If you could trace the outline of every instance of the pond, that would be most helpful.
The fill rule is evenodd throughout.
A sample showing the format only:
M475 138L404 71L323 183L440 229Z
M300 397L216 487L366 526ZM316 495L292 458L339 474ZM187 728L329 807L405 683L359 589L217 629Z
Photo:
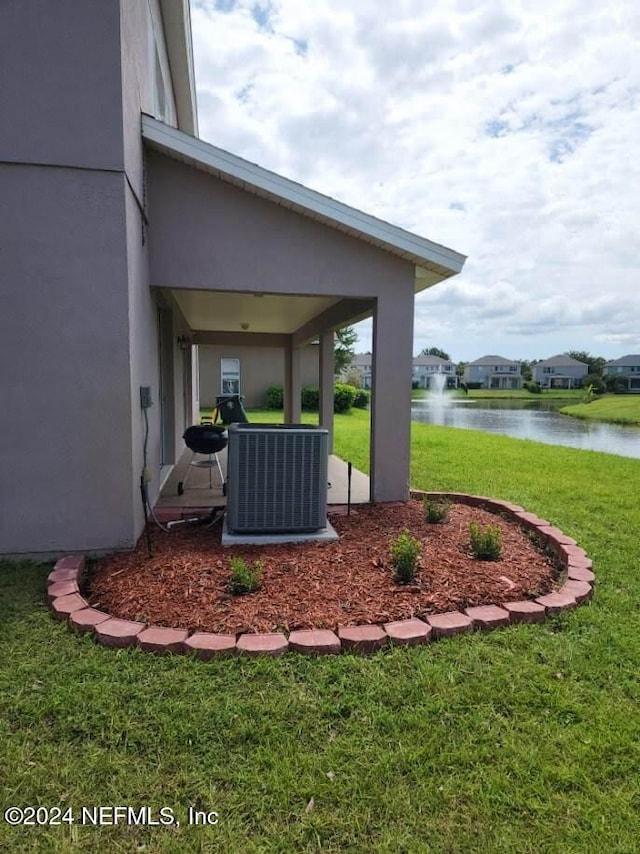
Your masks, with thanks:
M562 415L557 410L567 402L560 400L523 400L473 399L471 392L468 398L452 398L446 395L433 395L428 398L412 401L412 420L444 426L478 430L556 445L561 445L630 457L640 458L640 428L582 420Z

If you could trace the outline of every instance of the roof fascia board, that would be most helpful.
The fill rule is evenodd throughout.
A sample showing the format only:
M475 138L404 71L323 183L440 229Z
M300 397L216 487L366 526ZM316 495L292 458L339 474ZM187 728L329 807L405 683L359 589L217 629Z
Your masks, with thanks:
M142 115L142 136L154 147L170 156L178 156L185 161L239 184L248 191L256 192L281 204L285 203L294 209L366 239L376 241L392 252L421 267L434 268L445 278L460 272L466 259L464 255L364 213L241 158L147 116Z

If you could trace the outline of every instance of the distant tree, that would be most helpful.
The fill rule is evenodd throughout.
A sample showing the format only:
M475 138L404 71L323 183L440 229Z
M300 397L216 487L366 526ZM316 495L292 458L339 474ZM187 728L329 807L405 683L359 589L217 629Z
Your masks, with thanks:
M344 382L355 387L359 389L362 387L362 378L360 373L356 368L351 368L346 370L344 374Z
M450 355L442 349L435 347L425 348L419 353L419 356L436 356L441 358L447 361L451 361Z
M524 381L532 381L532 362L528 360L524 359L520 360L521 370L521 374Z
M595 356L585 351L567 351L565 355L587 364L589 367L589 374L593 374L601 376L603 367L606 363L607 359Z
M461 361L457 363L456 368L456 374L458 377L462 377L464 375L464 371L468 363L464 362L465 361Z
M604 394L606 390L606 386L604 381L600 375L593 373L588 373L582 380L583 388L590 390L592 394Z
M335 376L341 375L345 369L349 366L355 354L354 346L358 338L357 332L351 327L347 326L336 331L334 337L334 372Z

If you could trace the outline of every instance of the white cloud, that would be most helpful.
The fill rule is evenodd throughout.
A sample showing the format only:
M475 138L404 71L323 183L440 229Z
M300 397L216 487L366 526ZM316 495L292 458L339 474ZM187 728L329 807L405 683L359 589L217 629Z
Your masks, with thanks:
M201 134L207 140L348 203L469 255L463 274L421 295L417 300L414 350L439 345L457 359L472 359L500 346L506 356L540 358L569 349L586 349L614 359L629 350L640 322L637 267L640 167L636 150L640 132L640 10L631 0L612 0L607 4L521 0L437 0L427 6L419 0L396 0L390 17L388 3L376 0L353 4L330 0L302 3L297 0L191 0ZM363 349L368 346L369 323L363 325Z

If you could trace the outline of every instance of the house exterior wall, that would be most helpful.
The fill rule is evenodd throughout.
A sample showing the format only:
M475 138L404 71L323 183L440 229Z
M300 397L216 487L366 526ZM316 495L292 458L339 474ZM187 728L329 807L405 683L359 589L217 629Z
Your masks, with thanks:
M580 385L582 380L588 373L588 365L583 365L563 364L551 365L541 362L534 366L533 373L534 380L540 383L543 388L549 388L555 385L561 385L564 387L575 387Z
M4 0L0 5L0 94L0 161L111 170L122 170L123 164L122 97L120 67L120 36L119 3L100 0L58 0L54 3L49 0Z
M372 354L356 354L356 355L344 373L352 371L356 372L359 376L363 389L371 389L372 381L372 364L373 358Z
M139 385L150 385L158 402L158 347L155 297L148 287L147 235L143 226L143 174L140 108L153 109L153 67L149 62L152 20L160 24L159 66L168 72L157 0L115 2L64 0L8 0L0 10L0 67L5 85L0 90L0 186L3 202L3 250L0 254L0 280L4 286L0 358L13 369L3 385L1 467L4 482L11 485L11 497L0 518L0 554L46 555L78 550L88 552L133 546L142 529L143 519L139 488L145 427L139 400ZM152 498L160 490L159 405L150 408L149 461L153 477L149 487ZM176 367L176 387L179 394L183 375ZM168 111L174 109L168 77Z
M408 495L410 420L398 425L398 413L410 413L414 290L414 265L385 251L220 180L164 156L152 153L148 155L150 237L150 284L162 287L226 291L241 291L245 282L247 292L290 293L375 299L373 376L377 391L372 401L371 476L371 496L374 501L404 500ZM389 455L389 437L393 435L394 453Z
M630 355L606 364L603 368L603 375L606 377L621 377L627 380L628 391L634 393L640 393L640 355L636 356Z
M142 214L145 204L144 153L140 130L140 111L157 117L169 124L176 125L176 108L159 4L158 0L122 0L120 12L124 165L128 181L126 187L130 373L129 384L132 423L130 456L131 468L129 478L134 510L134 541L144 525L139 478L145 463L152 477L147 486L150 502L154 502L162 486L162 471L178 459L184 447L181 434L193 421L193 394L188 351L181 351L176 343L179 336L187 334L189 330L174 302L149 287L148 226ZM158 314L161 306L171 314L171 352L165 355L169 359L173 394L162 396L159 353ZM170 447L163 450L161 436L161 411L164 407L169 411L168 417L172 423ZM140 406L139 389L141 385L150 386L154 403L145 415ZM142 458L147 422L149 426L146 461Z
M151 221L150 260L151 284L163 287L227 291L240 291L244 282L246 292L289 293L351 297L375 297L414 271L412 264L364 242L211 176L205 176L201 171L150 151L147 160L149 183L149 214Z
M443 375L446 379L448 387L457 387L457 378L455 366L452 362L445 360L435 360L439 357L433 357L433 361L426 363L420 363L421 356L413 360L412 375L412 382L416 384L418 388L429 389L431 384L431 378L435 375Z
M519 363L499 364L478 364L470 363L465 367L463 379L465 383L480 383L482 388L504 390L520 389L522 385L521 367Z
M244 406L257 408L264 407L267 389L273 385L284 385L285 357L284 349L279 347L225 346L202 345L198 347L199 359L199 368L200 404L203 409L212 408L215 404L217 396L221 394L221 358L237 358L240 362L240 394L245 397ZM319 349L317 345L311 345L300 349L300 367L302 387L319 385Z
M129 393L127 278L125 243L124 179L121 173L3 164L0 169L4 210L12 212L3 224L4 246L0 258L0 281L9 284L3 302L0 360L12 368L3 383L3 436L0 467L7 489L0 524L0 554L54 552L71 547L89 550L131 542L133 536L130 479L130 437L131 405Z
M143 145L140 132L140 115L141 111L158 118L168 124L176 127L176 110L171 81L171 75L163 33L161 13L158 0L122 0L121 5L122 76L124 130L124 164L132 189L140 201L144 195L143 180Z

